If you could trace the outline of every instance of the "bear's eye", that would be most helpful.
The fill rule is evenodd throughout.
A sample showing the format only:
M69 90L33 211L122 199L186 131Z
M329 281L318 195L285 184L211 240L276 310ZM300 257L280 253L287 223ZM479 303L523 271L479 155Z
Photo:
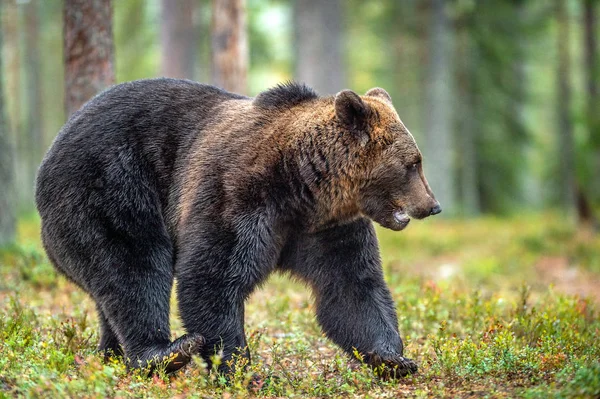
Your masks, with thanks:
M418 167L420 163L420 161L418 161L414 163L409 167L413 170L416 170Z

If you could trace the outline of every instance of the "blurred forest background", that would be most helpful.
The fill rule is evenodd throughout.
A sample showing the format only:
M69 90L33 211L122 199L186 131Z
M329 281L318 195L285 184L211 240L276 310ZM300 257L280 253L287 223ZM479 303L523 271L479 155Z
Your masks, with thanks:
M600 68L598 58L598 0L326 0L61 0L1 0L0 193L0 242L12 236L15 215L33 210L33 181L39 161L68 116L92 95L112 84L137 79L164 76L187 78L209 83L252 96L280 82L293 79L305 82L325 96L349 87L361 94L373 86L383 87L391 94L397 111L422 148L429 182L442 203L445 215L470 216L486 213L503 215L555 208L570 222L594 225L600 199Z
M274 376L258 395L273 397L397 397L600 398L600 314L600 237L597 219L600 215L600 121L599 0L0 0L0 397L245 397L253 375ZM377 85L390 92L397 111L422 148L427 177L444 210L443 215L413 224L401 235L378 227L383 269L396 305L407 356L421 365L419 375L400 380L382 381L344 356L322 333L315 320L313 300L303 284L277 275L247 300L245 325L254 362L245 373L241 366L229 385L202 367L188 367L179 378L162 374L149 379L130 372L115 358L107 365L96 351L98 325L93 301L57 273L43 253L33 198L35 172L44 153L69 115L96 93L116 83L159 76L188 78L252 96L288 79L306 82L325 96L349 87L360 94ZM185 333L179 317L171 317L173 338Z

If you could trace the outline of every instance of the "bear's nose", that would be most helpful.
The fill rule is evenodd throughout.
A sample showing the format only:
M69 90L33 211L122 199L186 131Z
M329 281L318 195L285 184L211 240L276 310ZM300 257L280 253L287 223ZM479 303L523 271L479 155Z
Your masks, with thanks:
M431 209L429 215L436 215L440 213L441 213L442 209L439 203L432 208Z

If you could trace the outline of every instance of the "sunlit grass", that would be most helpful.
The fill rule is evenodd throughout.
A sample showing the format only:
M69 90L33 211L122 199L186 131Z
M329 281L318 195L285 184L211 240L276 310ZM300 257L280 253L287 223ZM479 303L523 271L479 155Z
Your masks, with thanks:
M151 378L128 372L118 359L105 364L94 351L98 338L94 304L78 289L57 274L43 255L39 240L39 221L34 215L20 220L18 245L0 253L0 397L29 396L40 397L227 397L250 396L283 397L469 397L598 397L600 393L600 321L597 304L600 287L600 239L577 231L550 213L504 220L491 218L464 221L437 219L414 221L402 234L378 230L387 278L398 308L400 328L406 343L406 354L420 363L420 374L397 381L379 381L368 368L349 360L322 335L314 319L313 303L306 287L277 274L252 296L246 310L246 326L253 362L245 371L241 367L228 385L223 378L195 364L174 375L159 374ZM260 390L247 389L253 373L266 378ZM173 335L183 334L173 298Z

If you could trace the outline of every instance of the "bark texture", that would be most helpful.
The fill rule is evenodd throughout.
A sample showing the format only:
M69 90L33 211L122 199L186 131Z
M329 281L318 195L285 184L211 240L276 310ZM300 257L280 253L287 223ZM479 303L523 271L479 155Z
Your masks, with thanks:
M114 51L112 27L112 7L111 0L65 0L64 7L64 50L65 72L65 89L66 93L65 102L67 117L79 109L83 104L97 93L114 84Z
M246 0L213 0L212 33L211 37L212 53L212 76L213 84L229 91L243 94L247 93L248 46L246 15Z

